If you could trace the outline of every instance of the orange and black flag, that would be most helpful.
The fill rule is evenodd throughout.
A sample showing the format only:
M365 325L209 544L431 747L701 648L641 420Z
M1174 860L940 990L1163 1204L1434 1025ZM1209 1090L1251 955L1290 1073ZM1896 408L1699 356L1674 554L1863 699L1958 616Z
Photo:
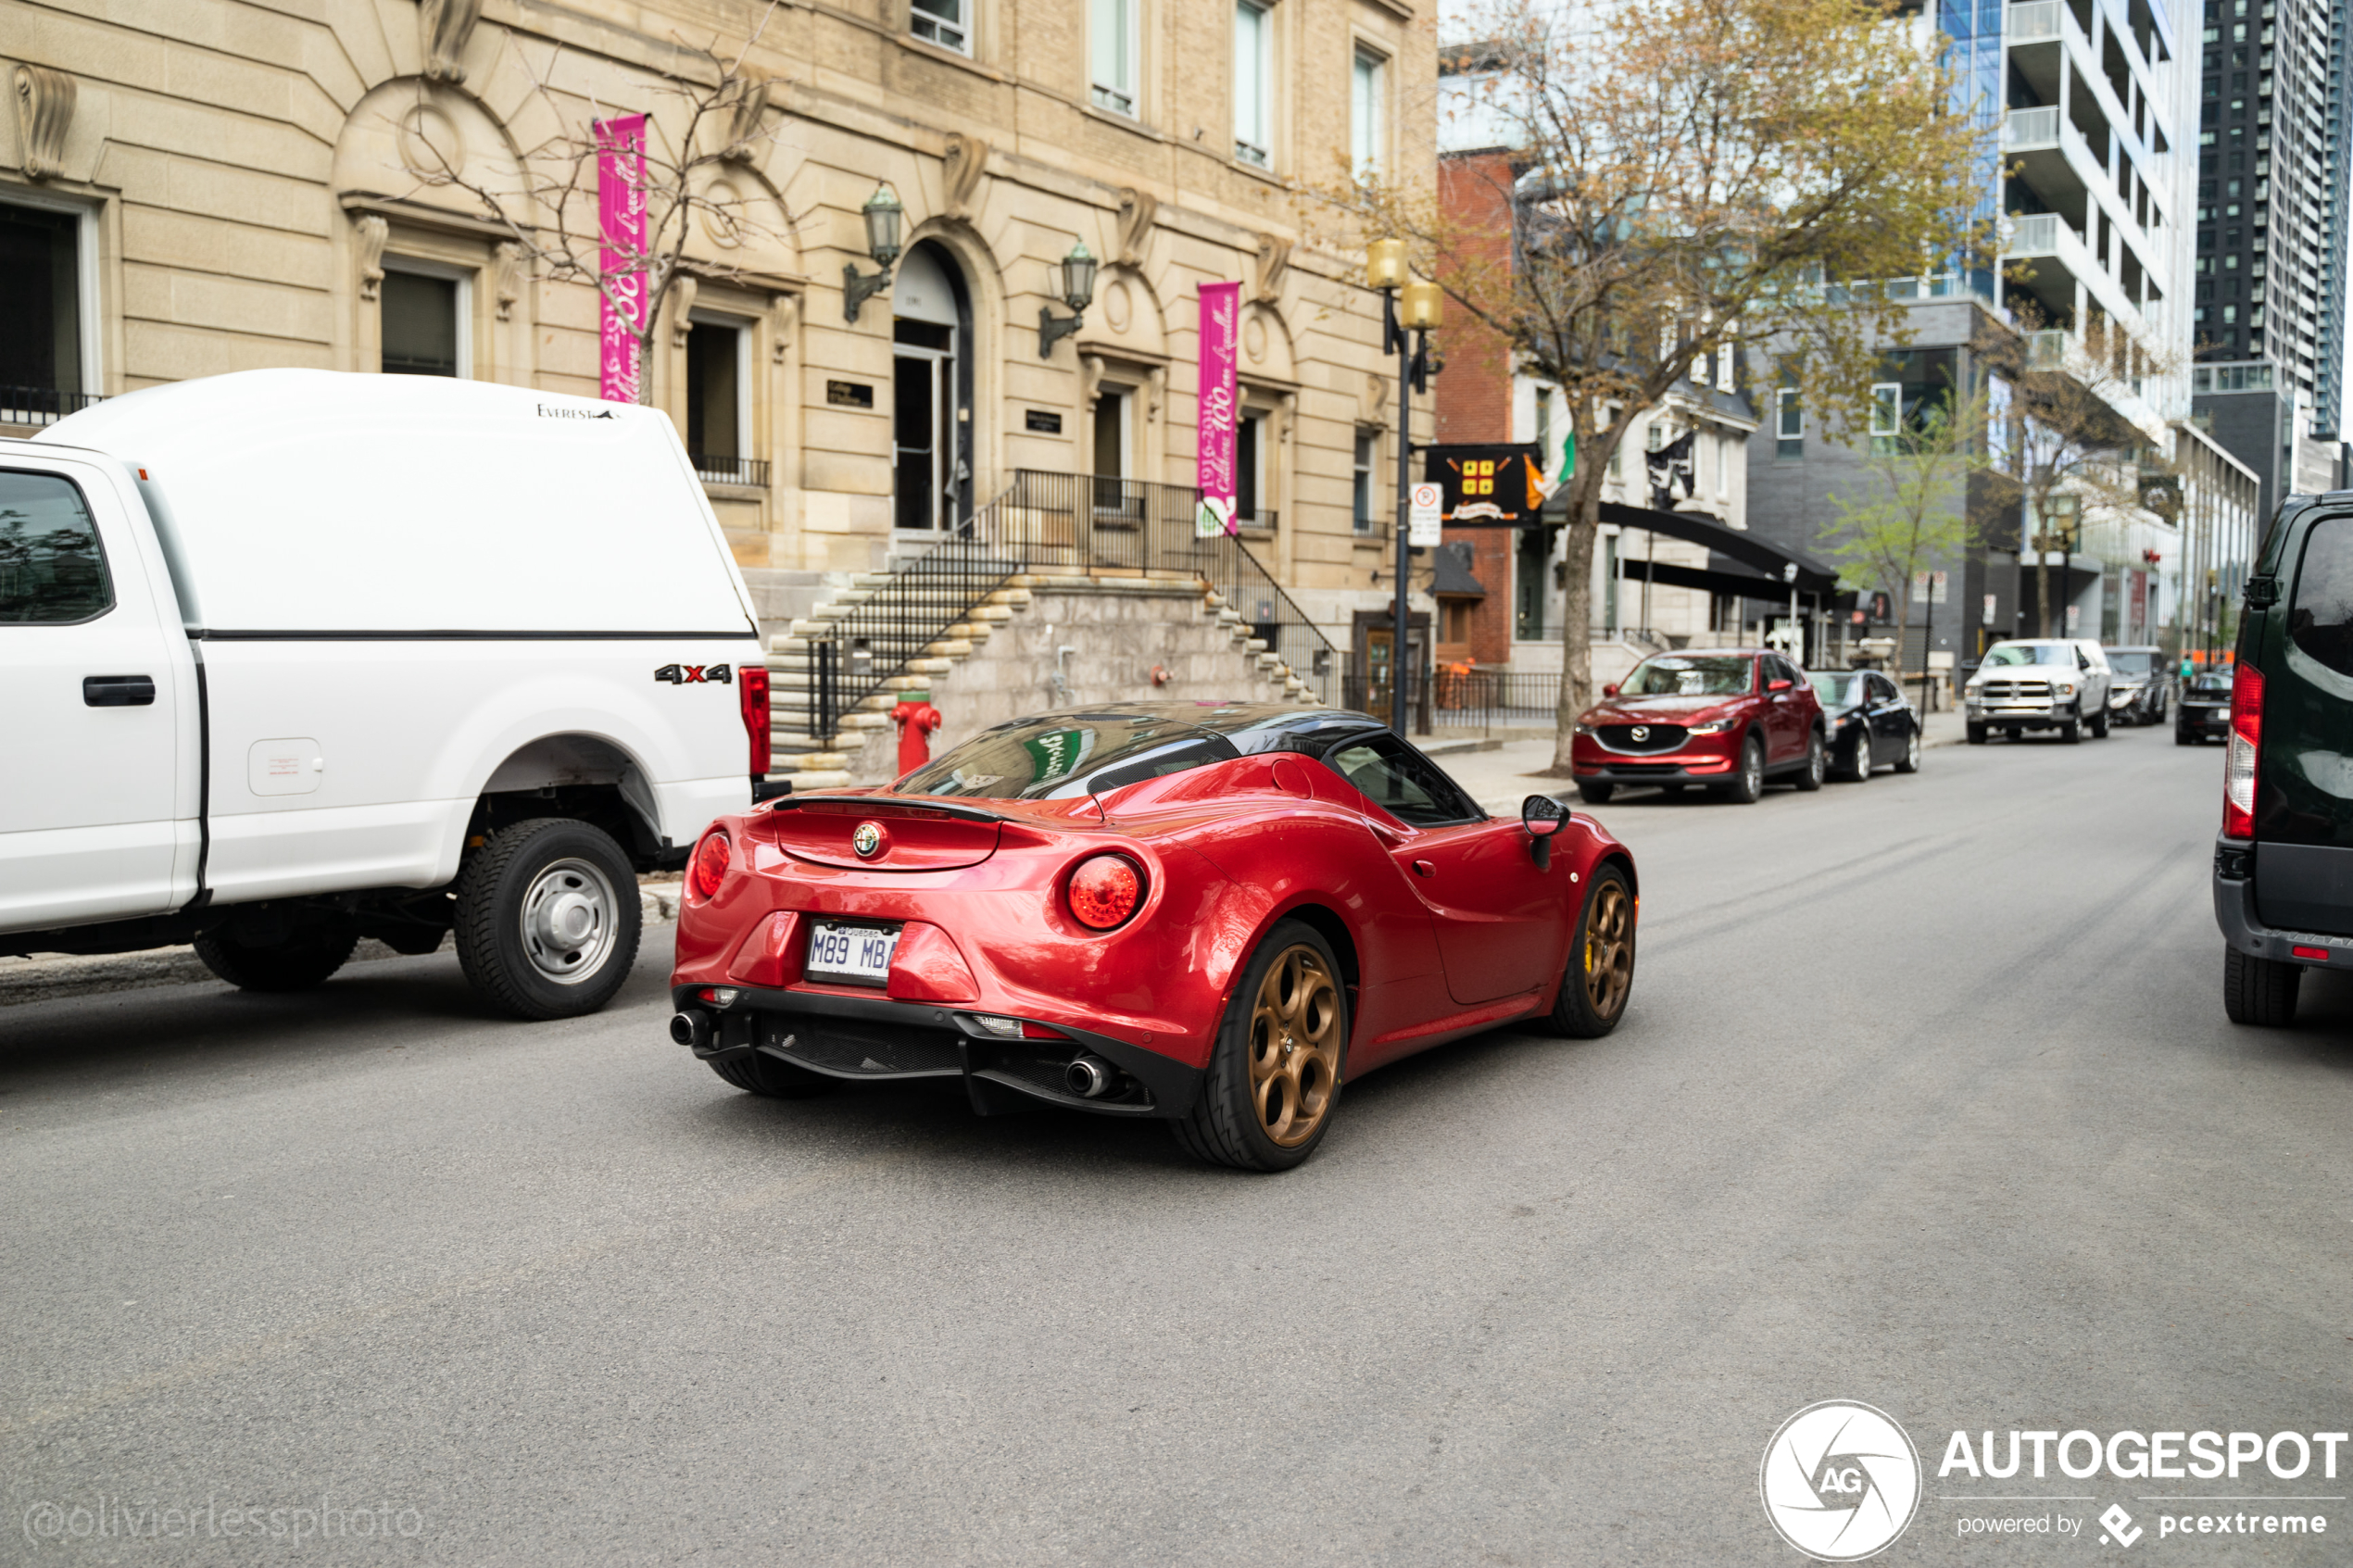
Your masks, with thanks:
M1425 480L1441 485L1443 522L1448 527L1515 527L1535 525L1548 492L1535 447L1518 445L1444 445L1426 448Z

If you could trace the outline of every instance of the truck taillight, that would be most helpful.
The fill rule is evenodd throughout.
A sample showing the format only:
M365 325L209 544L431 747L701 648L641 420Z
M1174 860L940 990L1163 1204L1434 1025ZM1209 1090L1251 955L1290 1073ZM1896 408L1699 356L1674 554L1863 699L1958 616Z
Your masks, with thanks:
M2226 766L2223 837L2251 839L2254 835L2253 812L2256 792L2264 685L2261 672L2242 661L2235 670L2233 694L2231 731Z
M763 779L770 770L772 760L769 672L763 666L746 665L739 668L737 684L743 721L748 734L749 773L755 779Z

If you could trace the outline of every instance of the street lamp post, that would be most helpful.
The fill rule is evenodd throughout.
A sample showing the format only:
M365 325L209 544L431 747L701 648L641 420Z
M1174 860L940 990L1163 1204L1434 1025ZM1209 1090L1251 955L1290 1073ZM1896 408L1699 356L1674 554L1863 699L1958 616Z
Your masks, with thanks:
M1390 727L1401 735L1407 730L1408 592L1410 556L1410 398L1413 392L1426 389L1428 360L1428 334L1440 320L1440 291L1436 283L1409 276L1403 240L1387 237L1368 246L1367 282L1382 293L1384 310L1383 352L1396 355L1399 362L1397 441L1396 547L1390 671Z

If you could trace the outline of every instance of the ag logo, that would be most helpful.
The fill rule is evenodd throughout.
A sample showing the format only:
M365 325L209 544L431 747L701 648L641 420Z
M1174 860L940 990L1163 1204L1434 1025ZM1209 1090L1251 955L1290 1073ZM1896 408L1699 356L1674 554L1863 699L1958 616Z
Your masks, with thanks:
M1856 1402L1831 1400L1810 1405L1787 1420L1769 1442L1760 1471L1760 1488L1767 1515L1781 1537L1801 1552L1822 1562L1852 1562L1874 1555L1897 1538L1912 1521L1920 1497L1921 1473L1918 1453L1900 1426L1881 1411Z
M1646 741L1650 736L1650 728L1645 725L1638 725L1631 728L1629 732L1629 738L1636 743Z
M859 823L852 835L852 847L861 858L871 858L880 850L883 841L883 834L878 825L872 822Z

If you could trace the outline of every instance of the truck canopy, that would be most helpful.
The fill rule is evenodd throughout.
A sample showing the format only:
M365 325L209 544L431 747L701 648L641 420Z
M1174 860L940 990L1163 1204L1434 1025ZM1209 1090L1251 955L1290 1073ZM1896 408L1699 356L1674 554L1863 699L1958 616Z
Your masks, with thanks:
M267 369L147 388L93 407L49 426L37 440L99 450L141 474L190 625L217 633L631 634L748 634L757 626L722 533L669 419L657 410L473 381Z

